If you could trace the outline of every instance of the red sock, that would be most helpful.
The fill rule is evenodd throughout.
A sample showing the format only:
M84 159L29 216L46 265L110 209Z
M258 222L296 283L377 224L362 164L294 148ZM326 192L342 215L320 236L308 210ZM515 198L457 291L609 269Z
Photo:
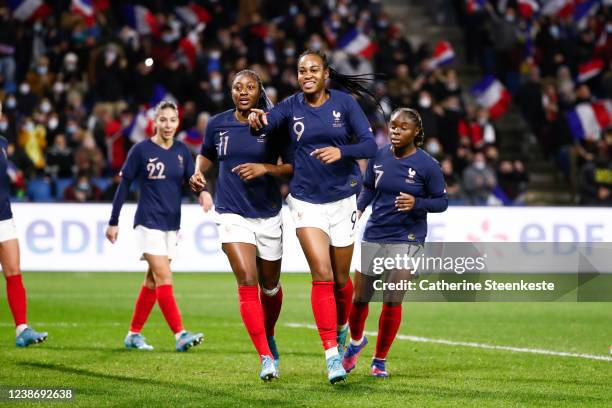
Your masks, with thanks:
M377 359L385 359L398 331L401 322L402 312L402 305L394 306L388 306L383 304L382 310L379 321L379 326L378 335L374 357Z
M330 282L313 281L311 295L311 300L313 312L315 320L323 346L325 350L337 346L336 333L336 308L333 289L334 283Z
M353 285L350 276L347 282L343 288L339 289L334 286L334 294L336 303L337 317L337 324L342 325L346 324L349 318L351 308L353 292Z
M270 356L271 354L266 337L266 332L264 324L264 312L258 294L258 287L254 285L252 286L239 286L238 289L240 312L244 324L259 355L263 355Z
M265 322L265 326L266 336L274 336L275 332L275 325L278 319L280 312L283 298L282 287L279 286L276 294L272 296L268 296L263 292L263 288L260 289L260 297L261 303L263 310Z
M353 303L352 306L349 318L349 324L351 339L356 340L360 340L363 336L365 325L366 320L369 312L369 303Z
M137 333L141 331L156 301L156 290L148 288L143 285L137 298L131 323L130 327L130 331Z
M20 275L7 276L6 281L7 295L8 301L14 320L16 326L27 323L26 313L27 307L26 293L22 281L22 276Z
M177 333L183 330L182 318L174 297L172 285L161 285L156 287L156 295L159 306L165 318L173 333Z

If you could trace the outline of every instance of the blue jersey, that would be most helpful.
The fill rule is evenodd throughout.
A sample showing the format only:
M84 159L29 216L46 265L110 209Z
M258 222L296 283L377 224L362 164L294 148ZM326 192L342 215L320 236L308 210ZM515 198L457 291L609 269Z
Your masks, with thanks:
M427 212L444 212L448 205L444 178L439 163L427 153L421 149L417 149L415 153L400 159L395 157L390 145L380 148L374 158L369 161L365 176L364 189L358 198L358 209L362 212L371 201L372 205L372 213L367 223L364 235L364 241L383 243L402 243L411 242L420 243L424 242L427 232ZM412 209L406 212L399 212L395 205L395 201L400 192L406 193L415 197L415 203Z
M286 126L291 136L294 149L294 174L290 184L290 191L293 197L312 203L326 203L340 200L358 193L362 183L361 173L356 159L373 157L376 151L376 144L369 122L357 102L349 94L335 90L329 90L329 99L319 107L312 107L305 101L303 92L289 97L272 109L268 114L268 129ZM310 154L316 149L328 146L338 147L343 155L340 160L331 164L324 164Z
M0 221L12 218L12 214L10 202L10 180L7 172L8 166L8 156L7 152L8 142L6 138L0 136L0 148L2 151L0 155Z
M179 230L180 226L182 191L183 184L188 181L194 170L194 161L188 149L182 142L175 140L169 149L164 149L150 139L135 144L131 149L121 171L122 180L114 198L110 225L117 225L121 206L125 201L130 184L134 181L138 182L140 194L134 221L134 226L141 225L147 228L165 231Z
M233 109L216 115L209 120L206 130L204 143L201 148L201 154L212 162L219 160L219 174L215 199L215 208L218 213L233 213L249 218L265 218L274 216L279 213L282 206L282 199L278 185L273 176L266 175L247 181L242 181L238 174L232 172L233 168L241 164L250 163L264 163L276 165L279 157L282 157L283 163L292 164L293 160L288 137L282 137L284 132L253 132L248 124L241 123L235 118Z

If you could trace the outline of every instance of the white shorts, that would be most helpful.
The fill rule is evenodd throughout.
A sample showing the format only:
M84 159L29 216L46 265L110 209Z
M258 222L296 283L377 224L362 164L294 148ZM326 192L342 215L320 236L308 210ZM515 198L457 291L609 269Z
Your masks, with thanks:
M286 200L290 209L295 226L295 228L312 227L321 229L328 235L331 245L335 247L345 247L354 244L357 231L357 214L356 197L355 195L333 202L321 204L315 204L300 200L288 195Z
M18 238L15 223L13 218L0 221L0 242L2 242Z
M256 256L262 259L270 261L275 261L282 258L282 220L280 212L276 216L265 218L247 218L237 214L227 213L217 214L216 219L221 243L248 243L256 246Z
M141 225L136 225L135 230L139 247L142 254L141 260L144 260L144 253L152 255L167 256L170 260L176 257L178 241L178 231L165 231L147 228Z

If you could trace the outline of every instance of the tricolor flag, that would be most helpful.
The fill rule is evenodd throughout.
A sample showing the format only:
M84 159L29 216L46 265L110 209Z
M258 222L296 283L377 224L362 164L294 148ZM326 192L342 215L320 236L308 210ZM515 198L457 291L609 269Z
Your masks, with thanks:
M574 9L574 0L549 0L544 3L542 10L542 14L547 15L555 15L561 17L568 17L573 15Z
M455 54L451 44L447 41L439 41L436 45L430 63L430 68L432 69L437 68L444 65L450 64L454 60Z
M494 120L502 115L506 112L511 101L511 96L502 83L491 75L486 76L473 86L470 91L479 105L488 109L490 117Z
M604 66L604 62L600 59L595 58L587 62L580 64L578 68L578 76L577 78L578 82L585 82L591 79L600 74L603 70Z
M155 35L159 35L160 31L156 18L145 6L128 4L123 6L123 14L127 24L134 29L141 35L146 35L150 34Z
M519 12L522 16L526 18L530 18L540 10L540 6L537 0L517 0Z
M192 151L199 152L199 148L200 148L203 142L204 138L204 134L199 131L196 127L180 132L177 137L181 141L187 145Z
M573 16L573 20L579 29L584 29L586 26L588 18L596 13L600 5L601 0L584 0L580 1L576 0L574 8Z
M154 86L152 98L151 99L149 105L153 110L157 104L164 100L170 101L178 105L178 101L173 95L168 92L164 86L158 84Z
M600 136L601 130L606 128L612 124L612 101L607 100L590 103L582 103L577 105L574 110L567 113L567 119L569 127L575 140L597 140Z
M472 14L479 11L483 10L486 2L486 0L467 0L466 3L466 11L468 14Z
M198 33L195 29L186 36L180 40L179 45L180 49L187 59L188 65L192 70L195 67L198 48L199 38Z
M338 47L349 54L360 55L368 58L372 58L374 54L378 51L378 47L368 36L354 28L353 28L342 36L338 42Z
M33 21L42 18L44 18L50 14L51 10L49 6L42 0L8 0L8 5L11 11L13 18L20 21Z
M148 109L142 108L135 116L130 126L124 129L124 135L128 137L132 143L137 143L153 136L154 132L154 120L155 118L154 109Z
M90 27L94 25L95 20L94 13L94 6L92 0L72 0L71 5L71 10L83 16L85 21L86 25Z
M207 23L211 21L211 16L207 10L201 6L193 3L186 6L181 6L175 7L175 12L178 17L186 23L191 26L195 26L201 23Z

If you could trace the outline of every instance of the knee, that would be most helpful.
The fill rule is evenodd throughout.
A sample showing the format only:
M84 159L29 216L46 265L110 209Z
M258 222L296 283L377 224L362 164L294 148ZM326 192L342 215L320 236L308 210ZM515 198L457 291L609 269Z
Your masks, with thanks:
M279 277L277 276L275 277L261 277L259 283L261 287L267 290L272 290L276 289L279 285Z
M318 263L312 266L311 273L314 281L330 282L334 281L334 277L331 265L323 263Z
M338 273L334 275L335 288L337 289L341 289L345 287L345 286L348 282L349 278L349 274L348 273L344 274Z

